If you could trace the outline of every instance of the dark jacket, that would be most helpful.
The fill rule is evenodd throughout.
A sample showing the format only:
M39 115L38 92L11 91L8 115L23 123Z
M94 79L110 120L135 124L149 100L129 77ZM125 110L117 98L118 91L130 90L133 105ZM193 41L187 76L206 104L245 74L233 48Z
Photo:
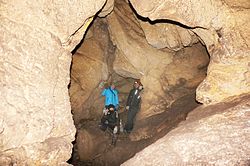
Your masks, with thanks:
M131 108L139 109L140 107L141 100L140 91L139 89L135 89L135 88L131 90L128 97L126 106L129 106L131 110Z
M107 114L108 115L104 115L101 120L101 121L103 124L107 124L108 126L112 127L118 124L118 119L116 114L118 113L114 111L111 112L110 110Z

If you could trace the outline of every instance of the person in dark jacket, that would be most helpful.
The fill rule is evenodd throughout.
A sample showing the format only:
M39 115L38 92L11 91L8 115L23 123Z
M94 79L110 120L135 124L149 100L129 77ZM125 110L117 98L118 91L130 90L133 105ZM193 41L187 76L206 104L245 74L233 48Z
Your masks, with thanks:
M104 132L107 128L108 127L112 130L114 130L115 126L118 126L118 116L116 115L117 113L117 111L115 111L115 106L113 104L109 104L107 108L108 112L106 114L105 113L101 119L101 126L102 124L101 128Z
M111 144L115 146L116 144L117 138L119 122L118 113L119 112L115 111L115 106L111 104L107 107L108 112L105 114L103 116L101 120L101 127L100 125L101 130L106 131L107 127L108 128L112 130L112 142Z
M130 133L132 131L134 122L134 119L138 111L140 110L141 98L140 92L143 90L143 86L140 81L141 80L138 80L134 82L134 87L130 92L127 101L126 106L126 110L128 110L127 121L126 126L125 124L124 130L125 132Z

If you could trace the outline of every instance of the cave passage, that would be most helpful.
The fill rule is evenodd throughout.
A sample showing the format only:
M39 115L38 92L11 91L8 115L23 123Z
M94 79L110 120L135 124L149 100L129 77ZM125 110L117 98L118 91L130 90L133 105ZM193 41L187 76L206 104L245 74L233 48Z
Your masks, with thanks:
M193 40L188 46L184 46L179 40L173 37L173 31L169 31L167 35L170 36L165 47L155 41L148 42L148 37L146 32L149 25L156 32L158 24L168 25L172 28L179 28L190 31L189 27L180 27L178 23L167 21L169 22L151 24L144 20L140 20L133 12L130 5L123 1L116 1L114 11L108 16L104 18L100 18L96 17L93 23L87 32L81 45L74 51L71 72L71 81L69 89L72 111L77 133L72 156L68 162L76 166L87 165L119 165L135 155L139 151L151 144L166 134L186 118L187 114L199 105L195 99L195 91L200 82L206 77L207 66L209 62L209 56L206 49L197 38L195 35ZM110 145L111 141L111 135L109 131L102 132L98 126L102 115L102 110L104 106L104 98L100 95L103 88L111 82L115 82L119 95L119 115L124 125L127 118L127 111L125 111L125 105L128 94L133 85L134 80L140 78L145 86L142 96L142 106L140 111L137 115L134 129L132 133L128 134L120 132L116 146ZM142 55L144 49L151 56ZM156 39L159 34L155 34Z
M144 0L63 0L57 1L1 0L0 49L0 109L0 166L25 165L57 165L94 166L195 165L250 165L250 48L250 0L217 0L207 1L163 0L148 1ZM128 134L120 131L118 136L116 146L111 145L111 130L101 131L100 124L104 107L104 97L100 94L111 82L115 82L119 97L119 116L124 127L128 114L124 106L135 79L140 79L144 88L141 94L141 107L137 114L132 132Z

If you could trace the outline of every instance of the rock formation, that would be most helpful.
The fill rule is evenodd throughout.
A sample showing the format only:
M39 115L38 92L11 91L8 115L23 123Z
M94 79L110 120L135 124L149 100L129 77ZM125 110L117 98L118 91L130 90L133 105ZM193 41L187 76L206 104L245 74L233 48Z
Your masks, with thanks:
M112 80L117 82L120 91L121 107L125 104L126 97L134 78L140 78L144 86L142 107L136 118L142 125L135 125L134 131L129 137L132 145L136 145L136 141L153 140L153 136L167 129L166 120L159 117L167 112L174 102L188 94L192 94L198 85L196 99L205 105L200 107L190 114L187 121L183 123L173 131L123 165L158 164L191 164L195 165L204 164L249 164L249 112L249 95L242 96L250 93L250 46L250 22L250 5L249 0L214 0L210 1L158 0L138 0L58 1L13 1L1 0L0 5L0 31L1 35L0 40L0 101L0 144L1 148L0 165L69 165L65 162L70 158L72 149L72 142L75 138L75 126L86 120L97 119L101 116L101 110L103 106L103 99L100 94L103 87L101 83ZM103 140L99 139L94 140L100 133L96 134L91 128L83 129L78 125L77 146L87 148L80 148L81 160L90 159L103 149L97 149ZM146 156L156 154L160 157L156 159ZM131 155L124 151L126 160ZM148 126L147 122L152 122L153 127ZM71 67L72 50L74 54ZM154 123L149 120L154 118ZM71 111L74 117L73 123ZM82 40L83 44L78 45ZM88 28L88 33L84 35Z
M169 88L175 84L178 84L176 80L182 79L187 80L192 78L190 77L201 77L198 75L194 74L199 65L206 65L208 58L205 50L199 52L196 56L203 60L198 63L205 63L203 64L197 64L189 63L189 66L192 65L191 70L185 70L182 75L178 74L183 70L181 62L177 65L175 64L178 58L185 57L193 58L193 56L186 55L185 50L176 55L172 50L180 49L187 45L191 45L197 41L186 29L179 27L168 32L173 35L173 31L177 31L176 29L180 29L179 31L190 35L183 36L182 38L178 37L176 40L180 41L181 46L172 45L170 48L174 48L171 50L169 49L158 49L149 44L145 38L144 31L144 27L148 37L155 40L159 35L155 35L148 33L153 31L156 32L159 28L158 24L152 25L147 22L140 21L135 15L129 5L126 1L121 0L119 1L115 1L115 5L114 12L107 17L112 41L117 46L116 54L116 58L114 62L114 71L124 77L140 78L145 88L143 95L142 111L141 112L139 118L145 118L151 115L162 112L165 108L170 106L172 102L180 96L176 96L172 98L167 94L164 88ZM173 75L168 75L165 72L174 65L177 71L172 71ZM193 53L189 52L188 54L196 54L195 50ZM171 85L167 85L169 80ZM167 26L171 27L174 25L169 25ZM174 56L175 58L175 62L173 62ZM164 106L160 108L156 106ZM181 44L185 42L185 45Z
M250 125L249 121L250 115L249 113L250 109L250 95L246 96L242 96L228 102L221 103L205 107L199 107L190 113L186 120L173 130L153 144L138 153L131 159L122 164L124 166L136 165L140 166L147 165L164 165L168 166L175 165L242 165L249 165L250 163L249 157L250 153L250 141L249 137L250 131Z
M0 147L1 145L0 165L67 165L65 162L70 158L72 149L72 142L75 138L75 128L73 124L67 87L69 83L69 72L71 60L71 51L82 38L85 31L95 13L102 8L106 0L93 1L59 1L52 3L49 1L9 1L1 0L0 13L1 26L0 49L1 55L0 62L1 84L0 95L0 106L1 110L0 117Z
M166 0L148 1L131 0L130 2L138 14L151 20L171 20L183 25L189 27L191 31L198 35L201 40L206 46L210 55L210 62L206 79L202 82L197 90L197 100L205 104L207 104L219 102L228 97L250 92L249 75L250 48L249 47L250 40L249 35L249 21L250 17L249 10L250 3L246 0L238 1L222 1L218 0L208 1L190 1L178 0L170 1Z
M248 64L249 60L249 39L247 35L247 27L239 27L239 21L235 18L242 16L245 24L248 24L246 20L250 17L247 15L248 7L236 10L241 7L237 2L228 1L223 3L219 1L205 2L200 3L179 1L178 2L142 1L131 0L131 4L124 0L116 0L114 3L114 11L107 16L107 23L112 41L116 48L115 53L115 58L113 66L113 71L124 78L141 78L145 88L143 95L143 99L142 108L137 117L138 123L144 125L136 125L134 130L130 137L131 141L137 141L150 138L159 131L165 128L164 122L159 119L159 123L152 127L145 125L155 116L159 115L165 111L172 103L185 94L190 93L203 80L197 91L197 100L205 104L211 104L223 101L229 97L245 93L249 93L249 82L248 78L249 68ZM95 146L90 146L89 156L95 156ZM230 162L237 163L236 159L240 154L233 152L235 154ZM245 148L242 153L244 162L248 152ZM239 132L238 136L245 140L245 133ZM238 35L239 43L232 43ZM206 73L206 69L209 57L210 59L208 71ZM238 123L230 120L229 126ZM210 57L207 56L206 50L202 45L206 47ZM201 158L202 162L206 162L207 158ZM189 164L195 163L201 164L190 160ZM235 138L229 136L230 142ZM243 123L247 124L246 117ZM156 125L157 130L152 131ZM220 111L226 111L219 107ZM84 131L80 135L84 137ZM135 160L127 163L132 164ZM134 6L134 10L129 7ZM91 138L95 136L91 133ZM239 144L234 146L238 148ZM244 2L246 6L249 4ZM204 109L202 107L197 110ZM201 124L197 124L197 128Z
M144 118L163 111L165 107L169 107L174 100L182 95L169 95L167 92L174 86L178 86L180 79L188 82L195 78L197 83L193 87L197 86L205 77L205 71L198 72L199 68L207 66L208 56L205 49L201 45L197 45L188 51L184 47L193 45L199 41L194 33L185 28L168 24L165 25L161 24L152 25L148 22L144 22L136 17L129 5L125 0L115 1L115 7L113 12L105 18L96 20L94 24L90 29L82 45L77 51L73 58L72 73L71 72L72 79L70 93L73 112L77 114L75 117L79 119L87 119L93 117L91 114L100 113L101 108L94 107L101 104L100 99L100 89L95 90L99 83L104 79L108 80L111 73L116 73L124 78L141 78L145 88L142 113L139 117ZM169 49L163 49L155 48L157 44L152 46L147 41L145 37L153 40L156 41L161 33L160 29L170 29L164 32L165 36L170 36L168 41L175 41L179 44L164 43L169 46ZM113 58L114 54L113 49L115 49L115 57L114 62L108 62L108 60ZM187 51L181 51L177 54L170 50L180 50L182 49ZM97 63L95 59L100 59L102 56L101 64ZM160 108L156 108L155 105L163 105L164 107ZM180 63L183 59L189 64ZM197 62L192 63L188 63L192 59ZM99 65L105 66L105 72ZM169 68L173 74L167 73ZM105 27L108 27L109 31L108 33ZM185 67L190 66L187 71ZM176 34L172 36L166 34ZM87 59L82 57L88 57ZM93 66L99 66L98 68ZM86 100L90 98L92 100ZM154 34L150 32L155 32ZM91 68L86 66L91 66Z
M161 24L151 24L140 19L135 15L127 2L122 0L115 1L114 11L107 16L107 18L97 19L87 33L82 45L77 51L73 58L72 70L71 75L72 80L70 90L72 109L76 123L85 123L84 120L95 119L99 119L102 107L103 102L100 98L100 90L97 84L104 78L109 79L110 75L118 84L118 89L120 93L121 101L121 106L124 106L126 98L133 82L129 82L123 81L129 78L141 78L145 88L143 95L143 101L142 108L137 117L144 125L137 126L131 135L130 140L137 141L152 137L156 134L152 127L146 125L149 118L157 114L163 113L176 100L187 94L192 93L201 81L205 78L207 65L209 58L205 48L200 44L198 39L193 32L183 27L170 24L163 25ZM91 160L103 150L103 140L95 139L96 143L87 143L95 138L99 137L100 133L94 132L85 125L82 129L80 124L76 146L81 160ZM157 44L153 45L153 41L157 41L158 37L162 34L158 29L170 29L164 33L169 41L176 41L176 44L165 43L161 41L166 48L157 48ZM162 129L158 132L168 127L161 124L166 120L162 119L158 121ZM109 74L102 72L101 66L107 66ZM114 62L108 63L108 59L112 58L115 52ZM116 52L108 51L113 48L113 43ZM146 37L152 39L152 42L147 42ZM113 73L120 75L119 77L114 77ZM105 31L108 26L109 32ZM172 36L167 34L176 34ZM111 38L110 42L108 34ZM124 111L121 108L120 112Z
M204 107L200 107L194 111L188 116L187 121L182 124L163 138L136 155L134 158L122 165L213 165L236 165L249 165L249 157L250 153L249 148L250 141L248 137L249 133L249 96L240 96L240 94L249 94L250 90L249 69L249 56L250 50L249 45L250 41L249 34L249 8L250 4L246 1L234 2L236 1L203 1L205 2L197 1L144 1L130 0L137 13L156 22L175 22L186 27L197 35L200 41L205 44L210 55L210 61L206 78L200 85L197 90L197 100L205 104L222 103ZM167 40L161 40L157 42L148 41L163 48L166 41L166 48L170 46ZM174 44L176 49L178 44ZM234 100L231 99L234 95Z
M123 0L117 0L115 3L114 11L105 18L95 20L93 25L88 32L81 47L77 51L73 57L70 92L73 113L76 124L82 119L88 119L99 118L101 113L103 100L100 96L101 90L97 85L104 79L108 80L111 76L119 84L124 81L117 80L112 75L114 72L124 78L140 78L144 86L142 109L138 115L138 119L143 119L163 112L177 99L193 91L205 77L206 73L206 68L209 59L206 50L201 44L197 44L199 41L195 34L187 28L171 24L162 24L158 23L152 24L137 17L127 2ZM127 94L132 86L132 83L130 87L126 86L118 86L121 91L126 87L126 90L120 94L121 98L126 100ZM168 42L161 41L159 38L160 34L164 34ZM123 99L120 105L123 107L125 103ZM166 47L161 49L159 45ZM150 42L145 39L150 38ZM155 43L159 40L160 44ZM110 60L114 58L114 62Z
M71 83L69 91L71 100L72 110L76 124L81 119L86 119L93 118L101 116L103 104L103 98L100 98L101 88L99 88L99 85L102 80L108 80L110 72L110 67L109 60L112 60L112 56L114 56L114 53L112 43L110 43L108 34L107 23L105 23L105 20L97 19L94 24L89 30L85 39L83 43L74 55L73 58L71 74Z

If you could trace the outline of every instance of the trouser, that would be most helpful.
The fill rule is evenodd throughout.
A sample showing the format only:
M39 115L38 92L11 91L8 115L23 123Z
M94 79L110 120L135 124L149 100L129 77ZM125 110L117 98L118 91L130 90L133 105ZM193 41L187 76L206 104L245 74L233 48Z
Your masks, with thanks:
M128 112L127 118L127 122L125 126L125 130L128 132L131 132L133 128L134 122L135 117L138 111L138 108L130 108Z

